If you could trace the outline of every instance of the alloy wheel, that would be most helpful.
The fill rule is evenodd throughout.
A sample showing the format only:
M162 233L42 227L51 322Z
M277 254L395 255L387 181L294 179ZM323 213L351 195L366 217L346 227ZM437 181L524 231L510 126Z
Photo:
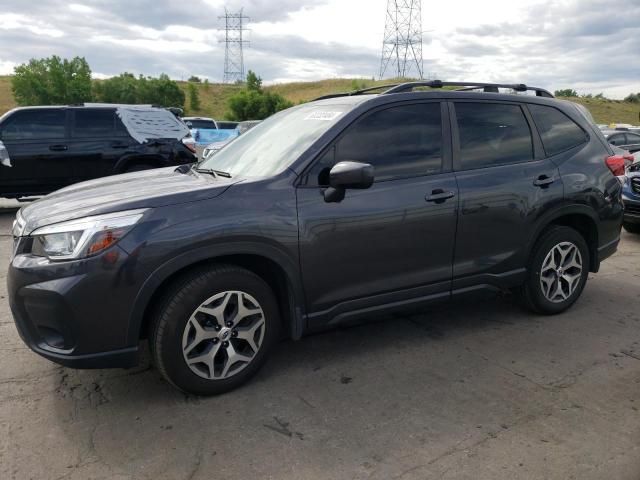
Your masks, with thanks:
M184 360L192 371L200 377L210 380L221 380L233 376L248 366L260 350L265 334L265 317L262 308L256 299L248 293L240 291L225 291L209 298L193 312L185 326L182 339L182 348Z
M569 299L579 286L581 280L583 267L581 254L579 249L573 242L561 242L552 248L543 261L540 276L540 284L542 292L546 299L554 303L560 303Z

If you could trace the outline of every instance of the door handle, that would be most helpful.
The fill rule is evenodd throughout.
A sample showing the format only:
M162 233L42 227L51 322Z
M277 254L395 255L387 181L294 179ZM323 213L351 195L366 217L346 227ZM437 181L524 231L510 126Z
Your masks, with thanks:
M534 186L545 188L555 182L554 178L548 176L543 174L538 177L533 183Z
M438 203L442 203L449 199L454 197L455 193L452 191L445 191L442 189L434 189L431 194L426 196L425 199L428 202Z
M66 145L58 144L56 145L51 145L49 146L49 150L54 151L64 151L68 150L68 146Z

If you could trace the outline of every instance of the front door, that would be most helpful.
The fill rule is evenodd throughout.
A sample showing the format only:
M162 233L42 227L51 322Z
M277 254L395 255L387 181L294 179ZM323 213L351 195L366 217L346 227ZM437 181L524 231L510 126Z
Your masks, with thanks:
M457 209L457 190L455 178L450 171L450 153L448 128L443 129L443 112L439 101L398 105L379 109L356 120L316 162L308 172L307 183L297 189L301 267L310 319L318 318L321 323L353 310L374 310L383 305L409 303L430 297L449 296ZM325 203L323 192L327 185L328 171L335 163L347 160L368 163L374 166L375 182L368 190L347 190L345 199L338 203Z
M68 144L65 109L52 108L50 109L27 109L16 112L6 119L0 127L0 137L8 152L12 167L2 167L0 178L0 193L30 194L47 193L68 184L68 179L73 177L73 165L67 156Z

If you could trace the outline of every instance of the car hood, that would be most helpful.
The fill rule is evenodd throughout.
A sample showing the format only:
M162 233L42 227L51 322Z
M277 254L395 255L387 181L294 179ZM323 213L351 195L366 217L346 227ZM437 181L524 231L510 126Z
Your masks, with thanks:
M170 167L107 177L76 184L57 191L21 209L20 214L25 225L24 231L27 235L35 229L43 226L88 216L142 208L154 208L169 205L213 198L221 194L239 180L216 177L192 172L180 173L180 168Z

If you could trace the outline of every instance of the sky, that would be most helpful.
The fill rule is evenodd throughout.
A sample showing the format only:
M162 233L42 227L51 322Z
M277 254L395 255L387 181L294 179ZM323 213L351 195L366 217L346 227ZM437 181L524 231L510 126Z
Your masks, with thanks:
M227 9L234 12L242 8L250 19L246 36L250 43L244 50L245 68L254 70L268 83L314 80L339 77L378 77L385 22L387 0L194 0L183 2L170 0L43 0L0 0L0 74L10 74L15 66L31 59L57 55L67 58L85 56L96 78L112 76L125 71L154 76L164 73L177 80L196 75L214 82L223 80L224 63L223 24L219 17ZM622 98L631 92L640 92L640 0L483 0L447 2L424 0L422 10L424 71L429 77L443 80L524 83L550 89L573 88L580 93L602 93L611 98Z

